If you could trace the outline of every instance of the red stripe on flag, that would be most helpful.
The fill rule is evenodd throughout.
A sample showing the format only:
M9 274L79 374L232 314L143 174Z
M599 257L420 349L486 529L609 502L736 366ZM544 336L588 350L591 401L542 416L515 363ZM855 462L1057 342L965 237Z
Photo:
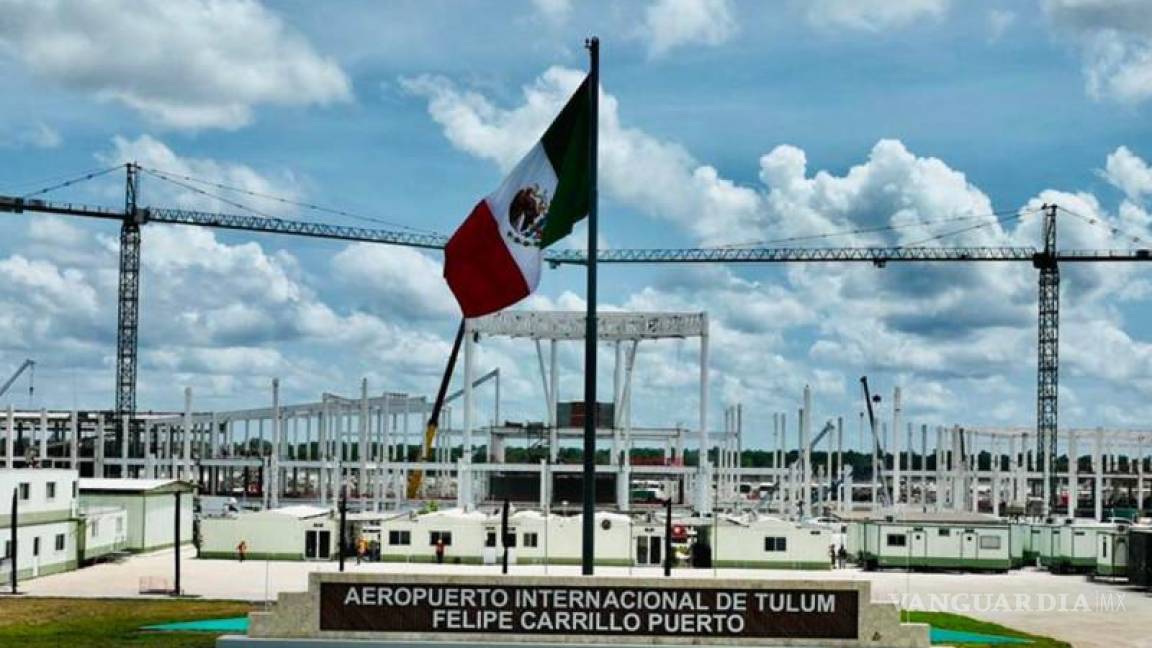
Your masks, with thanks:
M509 251L486 201L482 199L453 235L445 247L444 275L466 318L477 317L499 310L515 303L530 293L521 271Z

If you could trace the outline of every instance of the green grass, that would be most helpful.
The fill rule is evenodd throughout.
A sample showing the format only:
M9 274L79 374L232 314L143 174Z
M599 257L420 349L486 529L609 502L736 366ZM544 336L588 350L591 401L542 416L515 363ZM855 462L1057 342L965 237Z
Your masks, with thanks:
M995 624L951 613L935 612L910 611L901 614L905 622L928 623L934 628L982 634L995 635L1023 638L1032 641L1031 647L1038 648L1071 648L1071 644L1053 639L1029 634ZM979 644L963 644L964 648L979 648Z
M141 648L212 648L217 635L209 633L143 632L138 629L146 625L245 615L253 606L246 602L183 600L123 599L82 599L13 597L0 599L0 646L17 646L21 648L106 648L118 647Z

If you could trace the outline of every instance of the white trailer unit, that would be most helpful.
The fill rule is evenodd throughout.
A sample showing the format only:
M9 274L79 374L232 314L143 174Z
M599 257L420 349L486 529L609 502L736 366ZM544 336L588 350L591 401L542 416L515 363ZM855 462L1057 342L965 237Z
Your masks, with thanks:
M264 560L328 560L337 555L339 536L334 512L328 508L303 505L297 505L257 512L247 512L224 516L206 517L201 520L200 558L239 559L238 548L243 541L246 548L246 558Z
M837 540L839 535L830 529L810 524L796 523L772 517L761 517L749 519L727 517L719 519L712 534L716 567L743 568L791 569L831 569L830 549L838 550Z
M450 563L480 564L496 562L502 558L503 545L500 541L501 515L475 511L465 512L457 509L421 514L415 512L380 519L379 525L381 539L380 560L395 562L431 562L436 560L436 544L442 541L445 549L444 560ZM509 562L527 563L578 564L581 558L582 546L582 516L545 515L532 511L518 511L509 516ZM624 515L601 512L595 515L595 531L596 563L603 565L628 565L632 563L633 540L631 517Z
M1051 555L1048 567L1053 573L1090 572L1096 569L1097 562L1097 535L1102 530L1113 530L1115 526L1096 522L1082 523L1066 520L1064 524L1052 528L1052 538Z
M1111 529L1105 529L1097 531L1097 550L1095 572L1095 576L1104 578L1119 579L1127 579L1127 565L1129 537L1127 525L1119 525Z
M944 569L970 571L1006 571L1012 567L1012 534L1008 525L994 522L890 521L873 521L865 524L863 531L863 549L860 554L861 563L867 568Z
M147 551L170 547L174 544L176 504L175 498L178 493L181 497L180 510L180 544L190 543L193 538L193 515L195 486L191 483L168 479L81 478L79 482L79 502L82 507L108 506L121 507L127 511L127 549L134 552Z
M814 525L794 523L771 517L721 517L717 519L674 518L673 551L678 553L677 564L683 566L683 556L691 553L685 543L696 541L709 543L713 564L720 567L826 569L831 565L829 550L834 543L834 531ZM365 521L362 528L379 529L380 560L395 562L430 562L436 560L436 543L442 540L445 546L445 563L495 564L503 558L503 543L499 540L502 521L499 512L463 511L454 509L423 514L413 512ZM579 564L582 553L582 516L544 515L534 509L514 512L509 518L508 543L510 564ZM595 519L595 563L600 565L658 567L664 563L667 552L664 517L657 513L634 516L599 511Z

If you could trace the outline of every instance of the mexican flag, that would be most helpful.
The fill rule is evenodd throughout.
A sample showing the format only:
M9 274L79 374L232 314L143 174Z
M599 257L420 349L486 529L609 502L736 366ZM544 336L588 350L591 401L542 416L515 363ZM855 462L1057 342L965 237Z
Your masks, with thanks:
M510 306L532 293L539 282L543 250L571 232L573 224L587 216L589 205L590 90L587 77L536 144L516 166L497 189L479 202L446 244L444 275L465 316L469 318L481 316Z

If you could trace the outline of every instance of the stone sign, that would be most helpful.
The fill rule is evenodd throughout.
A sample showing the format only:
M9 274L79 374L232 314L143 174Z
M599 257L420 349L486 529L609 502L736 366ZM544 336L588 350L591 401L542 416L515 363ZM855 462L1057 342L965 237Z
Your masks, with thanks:
M251 613L248 637L222 637L217 646L275 646L280 639L310 639L309 645L384 645L397 642L506 643L513 642L602 644L874 646L916 648L929 646L927 625L902 623L894 604L871 602L871 585L868 581L663 578L356 573L312 572L307 592L282 593L272 610Z

